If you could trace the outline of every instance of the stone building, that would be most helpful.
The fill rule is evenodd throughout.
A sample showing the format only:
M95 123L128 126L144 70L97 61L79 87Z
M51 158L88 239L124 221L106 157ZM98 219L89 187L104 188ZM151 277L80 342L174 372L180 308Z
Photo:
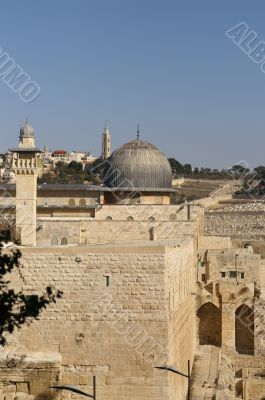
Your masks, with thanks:
M24 327L8 338L8 346L1 352L0 373L0 389L4 400L19 398L44 399L51 384L73 384L90 393L93 375L97 376L97 393L99 399L122 400L177 400L186 398L189 383L185 377L159 371L154 367L169 364L187 374L188 360L193 368L193 385L192 400L244 398L254 400L262 400L264 393L262 370L265 366L262 316L265 305L263 280L264 264L262 257L250 247L234 249L230 237L204 236L204 207L197 204L172 205L169 198L173 192L171 171L166 157L153 145L137 138L116 150L106 162L104 186L72 185L37 185L39 153L32 141L31 151L24 144L13 150L17 177L16 185L1 185L1 220L16 221L16 228L20 236L23 267L19 273L12 273L12 285L26 293L41 294L47 285L52 284L63 291L63 298L56 304L49 306L31 326ZM16 368L11 367L7 360L17 360ZM26 209L26 218L20 218L20 209ZM22 195L26 187L26 196Z

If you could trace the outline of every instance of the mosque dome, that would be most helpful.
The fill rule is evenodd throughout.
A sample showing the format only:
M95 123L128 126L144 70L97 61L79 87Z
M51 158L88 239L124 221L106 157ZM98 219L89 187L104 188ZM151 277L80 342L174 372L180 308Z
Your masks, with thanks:
M125 188L152 189L171 189L172 185L172 174L170 166L166 156L156 147L153 144L137 139L125 144L112 153L111 157L108 159L109 163L104 175L104 185L111 188Z
M29 123L27 119L24 125L20 130L20 138L33 138L35 137L35 133L33 128Z

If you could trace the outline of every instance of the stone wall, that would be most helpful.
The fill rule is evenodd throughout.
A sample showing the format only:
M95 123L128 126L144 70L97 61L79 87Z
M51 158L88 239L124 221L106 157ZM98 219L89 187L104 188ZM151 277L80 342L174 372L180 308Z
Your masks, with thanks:
M232 243L230 237L210 236L199 236L198 239L198 249L201 250L227 250L232 248Z
M67 238L67 244L80 244L118 242L123 242L145 240L152 240L173 239L187 235L191 236L198 231L196 222L172 222L160 221L154 222L142 221L121 221L84 219L64 218L47 218L38 218L38 225L37 238L38 246L47 247L54 245L61 245L63 238Z
M188 250L190 244L188 244L179 249L168 256L166 261L167 265L166 285L169 296L169 364L174 366L185 373L188 373L188 365L187 360L190 360L191 366L193 365L194 356L196 345L196 327L195 304L195 297L190 294L194 292L196 283L196 266L194 257L194 253ZM170 399L184 399L187 388L187 379L173 374L169 374L170 386Z
M61 357L59 353L39 352L27 352L19 345L16 346L12 345L0 353L0 376L1 380L0 385L0 393L1 399L10 400L34 400L35 396L45 398L53 399L52 393L48 394L50 385L57 385L60 381L61 367Z
M186 387L177 385L176 380L164 373L160 372L153 367L169 361L177 367L186 370L188 359L193 360L195 341L193 302L190 293L194 285L195 275L193 239L192 238L172 244L138 244L127 246L117 245L43 249L23 249L23 268L20 275L13 274L12 279L13 285L23 289L24 293L42 293L45 287L52 284L64 292L63 297L57 304L49 306L42 314L39 321L35 321L29 326L23 328L9 339L18 340L21 345L31 351L59 352L62 356L61 383L78 385L87 392L91 389L91 376L96 373L98 384L98 397L113 400L134 400L165 399L176 400L183 396Z
M174 239L184 235L194 235L194 238L203 231L204 212L203 208L195 206L188 208L186 205L182 206L148 206L104 205L97 210L95 218L91 217L87 218L81 216L57 217L47 217L43 216L38 218L37 240L38 246L47 247L54 245L60 245L63 238L67 238L67 244L80 244L99 243L116 242L136 240L151 240Z
M114 220L120 221L127 220L128 217L133 217L135 221L146 221L150 218L153 218L158 221L183 221L188 220L188 209L187 205L121 205L107 205L99 207L96 211L95 219L100 220L104 220L108 217L110 217ZM197 206L190 206L190 219L195 221L198 217L198 215L202 208Z

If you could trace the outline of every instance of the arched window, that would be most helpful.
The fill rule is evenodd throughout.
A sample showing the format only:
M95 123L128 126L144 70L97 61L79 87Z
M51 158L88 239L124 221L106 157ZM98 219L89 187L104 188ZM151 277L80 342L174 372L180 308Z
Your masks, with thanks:
M134 218L132 216L128 216L127 219L127 221L134 221Z
M58 238L56 237L52 237L51 241L51 245L54 246L58 245Z
M107 220L109 221L113 219L112 218L111 216L107 216L106 219Z
M67 245L68 243L68 242L67 238L63 237L61 241L61 245Z
M75 206L75 199L69 199L68 204L70 206Z
M235 312L235 341L236 351L241 354L247 354L254 355L254 310L245 304L240 305Z
M148 219L148 222L154 222L155 220L156 219L152 216L151 215Z
M199 318L199 345L211 345L221 347L222 324L221 313L220 309L212 303L208 302L200 307L197 313L197 317Z
M79 201L79 205L82 206L86 206L86 199L80 199Z

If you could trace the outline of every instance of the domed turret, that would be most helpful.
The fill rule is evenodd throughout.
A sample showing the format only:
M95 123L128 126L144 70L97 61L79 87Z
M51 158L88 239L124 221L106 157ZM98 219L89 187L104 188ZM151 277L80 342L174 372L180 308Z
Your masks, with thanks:
M27 119L23 127L22 126L20 130L19 143L19 147L23 147L34 148L35 146L35 133L33 128L29 123Z
M172 189L172 172L168 161L165 155L157 148L153 144L143 141L138 138L122 146L112 153L110 158L108 167L105 172L104 181L105 186L112 188L133 188L147 191L157 189L158 190Z

